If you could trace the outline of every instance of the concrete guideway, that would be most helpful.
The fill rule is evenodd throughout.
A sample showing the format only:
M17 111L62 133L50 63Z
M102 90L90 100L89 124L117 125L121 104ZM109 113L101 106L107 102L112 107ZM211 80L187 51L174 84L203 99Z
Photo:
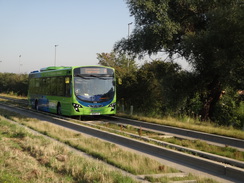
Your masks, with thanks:
M25 115L47 121L84 133L106 140L114 143L122 145L126 147L131 148L150 155L153 156L171 161L180 165L190 167L193 173L195 171L204 172L210 174L214 176L221 177L225 180L227 180L223 182L241 182L244 178L244 169L238 168L220 163L216 163L215 161L208 160L198 157L180 152L173 150L150 144L137 140L110 133L103 131L90 127L75 123L62 119L56 117L52 117L35 112L17 108L5 107L9 109L7 110L12 110L16 112L21 113Z
M221 156L205 152L198 150L193 149L178 145L158 140L151 138L133 134L131 133L118 131L118 132L123 133L131 137L133 137L137 139L140 139L147 142L154 142L154 143L164 147L166 147L177 150L183 152L188 152L188 153L193 155L203 157L212 160L227 164L242 168L244 168L244 162ZM163 135L163 133L159 131L152 130L145 128L139 128L138 126L130 125L131 126L138 129L139 131L140 129L143 131L151 131ZM117 122L109 122L119 125L125 125ZM164 138L173 137L175 136L168 136L168 134ZM192 138L191 140L193 140Z
M197 139L201 139L207 141L225 145L236 148L241 149L243 152L244 150L244 140L242 139L233 138L229 137L212 134L202 132L191 130L174 127L170 126L157 124L153 123L144 122L142 121L129 119L118 117L111 117L118 120L122 123L128 124L132 125L146 128L158 131L172 134L183 136L189 137Z

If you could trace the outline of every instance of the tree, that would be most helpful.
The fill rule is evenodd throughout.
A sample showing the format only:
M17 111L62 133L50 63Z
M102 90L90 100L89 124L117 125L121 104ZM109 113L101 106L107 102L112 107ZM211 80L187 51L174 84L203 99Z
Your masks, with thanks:
M201 112L202 120L206 120L212 117L215 105L219 99L222 91L229 85L239 89L244 89L244 66L244 50L244 20L244 5L242 1L234 0L203 0L199 1L185 0L127 0L127 2L131 15L135 17L135 28L129 39L123 39L115 44L115 50L132 54L140 55L156 53L166 51L171 56L177 54L185 58L188 62L192 64L194 71L197 75L198 83L197 87L200 93L203 104Z
M129 98L125 95L129 94L130 95L132 94L130 90L131 86L133 86L135 81L135 75L137 68L137 66L133 57L126 56L125 54L120 54L113 52L109 53L97 53L97 59L99 60L98 64L105 66L113 67L114 68L116 73L116 77L121 80L122 80L122 85L117 85L117 97L118 105L123 104L124 104L124 97Z
M134 95L134 99L136 104L137 104L137 108L141 108L141 112L144 108L144 114L148 113L156 115L169 115L177 113L181 109L184 104L186 99L189 92L187 89L189 85L188 80L188 71L183 71L179 65L175 63L169 62L164 62L161 60L154 60L150 63L146 63L137 71L136 77L137 83L133 87L137 89L137 91ZM172 113L173 109L175 111Z
M14 93L18 95L20 95L27 96L28 90L28 76L27 74L23 74L5 73L0 73L0 79L1 77L0 84L0 92L7 93Z
M117 54L114 52L110 52L112 53L97 53L97 58L99 61L98 65L99 64L105 66L113 67L115 69L117 77L122 78L126 75L130 74L136 71L137 67L134 59L126 56L125 54Z

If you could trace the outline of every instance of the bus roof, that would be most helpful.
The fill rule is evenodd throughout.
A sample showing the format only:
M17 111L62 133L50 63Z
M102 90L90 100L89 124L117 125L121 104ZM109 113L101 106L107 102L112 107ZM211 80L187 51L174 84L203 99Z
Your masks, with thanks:
M69 69L72 67L58 66L52 66L48 67L40 69L40 72L51 71L51 70L55 70L68 69L69 67Z
M41 74L41 73L45 74L50 72L51 74L53 70L54 71L62 71L69 70L74 68L85 67L102 67L109 68L113 69L113 68L106 66L94 65L90 65L92 66L51 66L43 68L41 68L39 72L38 70L30 72L30 74Z

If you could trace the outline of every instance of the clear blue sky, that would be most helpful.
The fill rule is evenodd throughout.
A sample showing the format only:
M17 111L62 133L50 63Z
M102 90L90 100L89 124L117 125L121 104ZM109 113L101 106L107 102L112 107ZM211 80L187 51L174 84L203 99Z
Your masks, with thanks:
M55 51L55 45L59 45L56 48L56 65L68 66L91 65L97 65L98 61L96 57L96 53L111 52L115 42L128 35L128 23L134 21L134 17L130 17L130 13L124 0L94 0L90 1L86 0L0 0L0 72L28 73L34 70L38 70L41 68L54 65ZM133 25L130 26L132 31Z

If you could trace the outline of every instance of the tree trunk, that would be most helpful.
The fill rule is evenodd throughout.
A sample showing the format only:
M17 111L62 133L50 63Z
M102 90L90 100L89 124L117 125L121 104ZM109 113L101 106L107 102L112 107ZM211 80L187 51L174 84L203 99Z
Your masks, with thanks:
M208 93L203 103L204 104L201 113L201 120L204 121L211 120L211 119L213 116L214 109L216 104L220 98L222 92L221 87L221 86L220 82L216 81L213 81L208 87Z

